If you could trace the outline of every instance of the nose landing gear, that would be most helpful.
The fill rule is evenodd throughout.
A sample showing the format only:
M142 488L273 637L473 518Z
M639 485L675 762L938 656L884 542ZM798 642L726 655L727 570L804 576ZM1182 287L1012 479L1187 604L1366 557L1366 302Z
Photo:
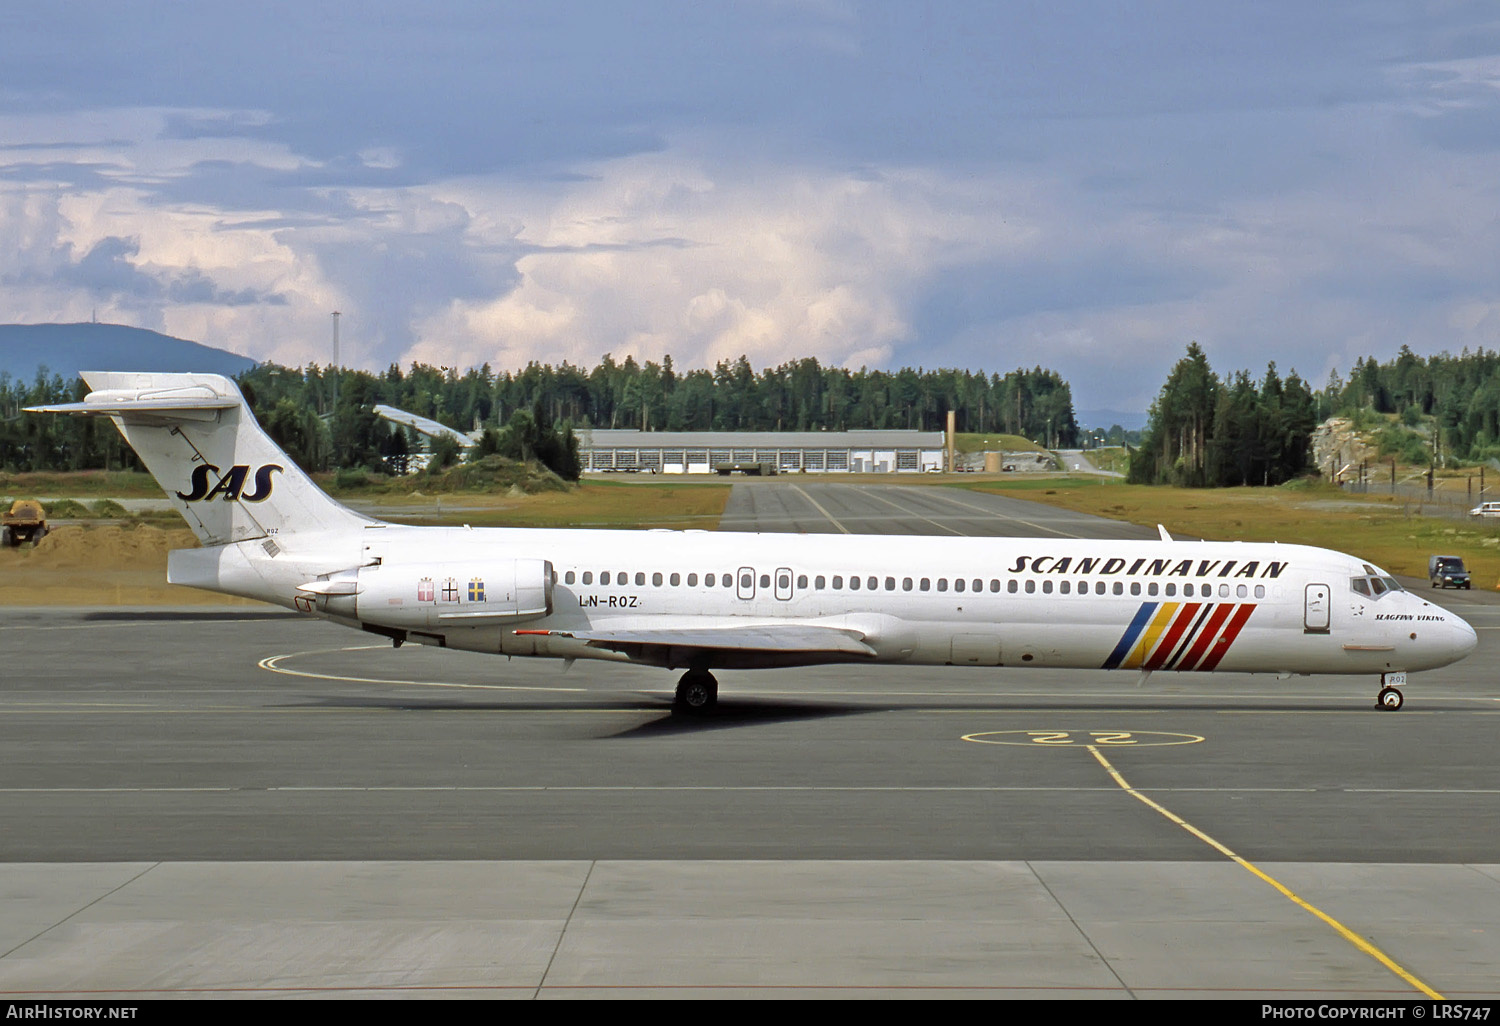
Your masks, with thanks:
M1401 709L1404 703L1404 697L1397 686L1406 684L1406 673L1401 673L1382 674L1381 679L1382 686L1377 696L1376 709L1393 712Z

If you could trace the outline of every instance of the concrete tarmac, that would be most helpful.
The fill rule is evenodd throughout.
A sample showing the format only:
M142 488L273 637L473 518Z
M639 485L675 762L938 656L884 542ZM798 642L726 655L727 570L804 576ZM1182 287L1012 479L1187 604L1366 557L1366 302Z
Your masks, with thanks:
M1492 680L1500 606L1488 592L1435 594L1480 629L1480 648L1466 663L1413 678L1401 713L1374 712L1374 680L1158 674L1138 690L1133 675L1001 669L831 667L722 674L720 714L688 722L669 713L674 673L608 664L533 662L403 646L278 611L6 609L0 638L0 995L35 996L919 996L1337 998L1494 997L1500 953L1500 750L1500 684ZM1156 532L951 489L769 482L737 486L724 526L943 534Z

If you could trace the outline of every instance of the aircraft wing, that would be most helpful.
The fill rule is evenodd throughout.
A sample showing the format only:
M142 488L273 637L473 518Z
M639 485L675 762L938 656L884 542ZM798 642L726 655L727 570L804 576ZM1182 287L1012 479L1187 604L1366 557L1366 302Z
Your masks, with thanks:
M540 634L573 638L586 642L589 646L628 653L646 647L663 647L769 653L833 653L874 657L877 652L864 641L864 635L856 630L801 624L768 624L748 627L634 629L565 631L553 630L517 631L516 634Z
M373 411L380 417L394 423L409 427L423 435L435 438L445 436L451 437L462 446L466 447L474 444L475 437L448 427L433 420L388 405L378 404L373 407Z

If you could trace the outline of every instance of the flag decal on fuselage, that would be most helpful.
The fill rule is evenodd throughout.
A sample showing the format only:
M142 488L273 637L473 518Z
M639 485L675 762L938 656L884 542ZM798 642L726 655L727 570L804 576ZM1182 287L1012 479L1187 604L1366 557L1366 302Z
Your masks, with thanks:
M1102 667L1106 669L1160 669L1208 671L1214 669L1228 651L1256 607L1254 603L1147 603L1142 604Z

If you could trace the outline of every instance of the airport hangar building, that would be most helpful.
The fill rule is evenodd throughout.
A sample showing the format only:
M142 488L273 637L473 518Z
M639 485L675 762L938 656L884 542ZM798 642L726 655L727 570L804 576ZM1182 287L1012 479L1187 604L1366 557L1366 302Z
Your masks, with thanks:
M730 465L769 464L779 473L822 472L872 473L941 471L946 465L944 431L883 430L795 432L668 431L663 432L611 429L586 429L578 433L582 469L593 472L710 473Z

